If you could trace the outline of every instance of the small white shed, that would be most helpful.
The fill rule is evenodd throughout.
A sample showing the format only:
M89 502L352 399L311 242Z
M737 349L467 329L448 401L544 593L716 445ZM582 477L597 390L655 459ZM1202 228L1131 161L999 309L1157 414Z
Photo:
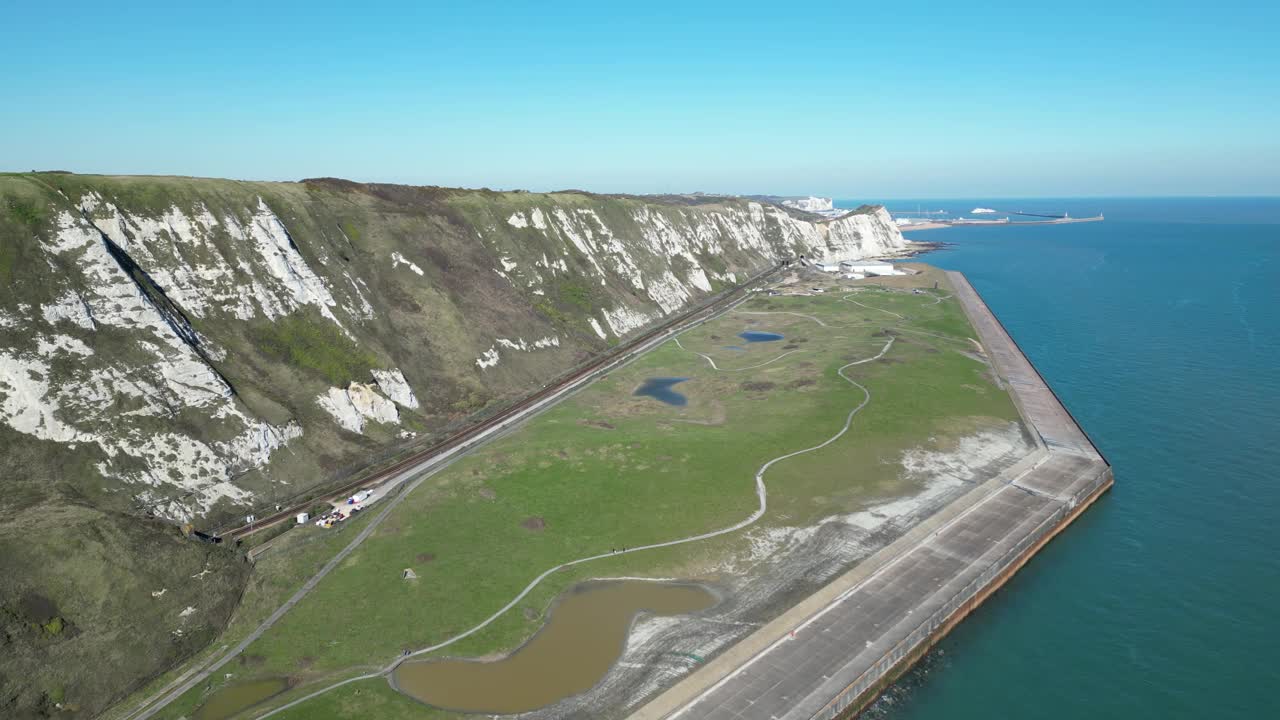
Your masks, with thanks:
M310 518L309 514L307 512L297 513L296 519L296 523L300 525L306 524Z

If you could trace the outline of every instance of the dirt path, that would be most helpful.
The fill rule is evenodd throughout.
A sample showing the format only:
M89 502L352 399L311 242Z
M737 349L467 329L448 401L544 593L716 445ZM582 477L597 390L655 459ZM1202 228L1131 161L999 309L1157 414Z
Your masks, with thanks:
M752 315L790 315L808 319L813 321L824 327L832 327L819 318L810 315L787 311L736 311L735 314Z
M410 658L439 650L472 635L486 627L513 608L546 578L562 569L624 553L632 553L680 545L718 537L744 529L756 523L767 511L767 490L763 477L773 465L781 461L827 447L847 433L855 416L870 402L872 396L868 389L845 375L845 370L851 367L880 359L890 350L896 338L891 336L876 355L842 365L837 371L840 377L863 392L864 397L848 414L842 427L828 439L816 445L779 456L764 463L755 474L754 483L759 506L751 515L734 525L705 533L664 542L626 549L622 551L597 554L569 561L548 569L534 579L507 604L479 624L440 643L400 656L379 671L350 678L325 687L258 716L260 720L298 705L339 687L358 681L389 675L401 664Z
M868 305L849 299L849 298L858 293L852 293L842 297L841 300L862 307L891 315L905 321L907 318L897 313Z

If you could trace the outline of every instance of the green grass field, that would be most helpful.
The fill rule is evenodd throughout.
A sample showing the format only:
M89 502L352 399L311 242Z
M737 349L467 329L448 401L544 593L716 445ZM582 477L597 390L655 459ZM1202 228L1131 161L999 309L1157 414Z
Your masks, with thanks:
M795 526L916 491L901 469L900 458L910 448L948 449L961 437L1018 419L1010 397L989 381L986 366L974 358L969 325L947 289L931 289L941 274L932 270L907 282L929 290L863 288L846 302L848 291L803 297L760 297L681 336L683 349L671 341L609 375L502 439L488 443L427 481L402 503L364 544L252 647L230 682L287 675L297 684L279 699L298 697L332 680L384 665L402 651L437 644L484 621L545 569L584 555L660 542L732 525L756 510L753 476L771 458L824 441L837 431L864 393L835 374L847 362L877 355L893 333L895 342L884 358L845 371L874 396L845 436L825 449L776 464L766 476L770 507L760 524ZM515 608L480 632L438 652L446 656L480 656L513 649L536 631L555 595L584 578L629 575L706 578L720 560L744 549L745 530L713 540L606 559L554 574ZM299 708L291 717L365 717L377 703L392 717L444 717L396 695L379 680L357 683ZM285 546L257 574L281 573L277 586L298 582L323 558L304 548L294 566ZM688 377L675 388L689 399L678 408L631 394L647 377ZM221 680L193 691L166 713L170 718L189 713ZM783 333L783 341L747 344L736 336L748 328ZM288 533L303 539L323 532L309 527ZM413 568L420 580L401 580L405 568ZM713 357L720 372L694 351Z

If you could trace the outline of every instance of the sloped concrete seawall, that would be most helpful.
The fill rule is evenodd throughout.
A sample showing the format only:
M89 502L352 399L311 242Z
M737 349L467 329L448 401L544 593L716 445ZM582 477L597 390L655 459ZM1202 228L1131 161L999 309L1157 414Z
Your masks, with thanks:
M631 715L634 720L669 718L832 720L855 715L1113 484L1113 470L962 274L952 272L947 275L997 373L1009 386L1022 418L1036 438L1037 448L1015 466L964 496L808 599L734 646Z

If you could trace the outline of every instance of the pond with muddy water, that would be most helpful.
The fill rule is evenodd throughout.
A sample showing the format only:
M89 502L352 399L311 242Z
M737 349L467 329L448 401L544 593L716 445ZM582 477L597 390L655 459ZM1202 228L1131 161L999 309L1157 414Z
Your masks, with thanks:
M255 706L285 691L290 686L285 678L277 677L245 682L229 685L212 694L194 713L193 720L223 720Z
M546 625L530 640L507 657L491 662L458 659L406 662L395 671L392 678L395 688L429 705L457 711L484 713L514 713L534 710L591 689L622 655L632 623L638 614L681 615L708 609L717 603L717 597L702 586L686 583L623 580L585 583L565 592L552 610Z

